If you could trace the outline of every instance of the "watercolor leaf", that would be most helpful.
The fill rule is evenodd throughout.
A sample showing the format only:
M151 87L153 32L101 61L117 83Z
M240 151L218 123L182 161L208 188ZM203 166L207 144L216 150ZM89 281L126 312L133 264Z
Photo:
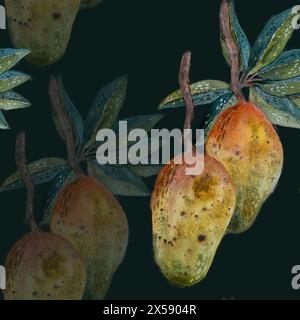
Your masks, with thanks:
M293 22L298 13L297 13L291 8L283 12L270 19L259 36L254 44L250 60L250 65L253 67L249 74L254 74L277 59L284 49L287 43L291 37L294 31Z
M230 88L229 84L225 82L216 80L204 80L190 85L190 89L194 102L195 106L212 103L219 98L224 95L231 92L229 88ZM168 109L176 108L186 106L183 99L182 90L177 90L164 99L160 105L159 104L159 109L163 110Z

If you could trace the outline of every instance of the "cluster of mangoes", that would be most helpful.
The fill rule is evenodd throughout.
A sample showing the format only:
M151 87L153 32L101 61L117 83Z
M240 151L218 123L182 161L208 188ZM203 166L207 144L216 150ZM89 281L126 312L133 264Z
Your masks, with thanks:
M208 130L205 148L205 166L203 172L193 176L185 174L189 163L178 164L173 160L162 169L156 182L151 201L153 228L153 240L155 259L167 279L178 286L189 286L199 282L206 276L222 238L227 233L240 233L249 229L255 220L263 204L273 191L280 177L283 165L283 148L272 123L300 127L300 115L296 105L298 97L293 95L300 93L300 78L300 53L288 52L279 57L291 34L291 24L295 14L289 10L271 20L252 51L237 20L233 0L222 0L221 13L221 42L225 57L231 66L233 78L230 86L220 81L210 80L193 85L187 90L197 104L202 104L219 101ZM19 172L5 180L0 189L4 191L19 188L21 176L29 194L33 193L30 178L36 184L56 179L55 194L50 200L48 222L51 232L44 232L34 223L31 200L27 204L29 223L32 231L15 244L8 255L6 265L8 278L5 299L103 299L114 273L124 257L128 241L128 221L112 191L99 181L113 181L112 187L116 194L125 186L127 194L130 185L138 195L145 194L144 184L135 175L135 169L103 167L95 165L95 134L103 127L113 127L125 97L126 80L121 78L100 91L84 123L78 111L64 90L61 81L50 80L50 94L54 112L54 121L60 134L67 144L68 162L55 159L44 159L26 167L23 153L23 165L19 163ZM29 62L40 65L49 65L60 59L66 50L75 18L80 7L94 7L102 0L42 0L5 0L12 40L15 46L30 49ZM151 128L160 118L143 116L127 121L138 127ZM167 98L161 105L172 107L182 105L184 92L181 90ZM249 103L242 94L243 87L252 90ZM87 162L88 174L84 174L79 164L83 161ZM24 136L19 136L17 155L24 144ZM147 176L143 167L141 176ZM6 86L8 82L5 77L2 81ZM281 83L271 83L274 79Z
M125 99L127 86L127 77L120 77L99 91L85 121L71 100L63 85L61 77L52 77L49 88L54 122L58 132L67 145L68 160L57 158L42 158L27 165L27 179L35 185L52 181L50 189L45 202L43 215L38 224L31 217L31 231L15 244L6 258L7 288L4 298L21 300L26 299L38 300L67 299L104 299L116 270L123 260L127 248L129 233L127 217L114 194L129 196L147 196L149 193L140 176L149 176L157 174L161 167L144 166L135 172L127 166L100 166L95 160L95 153L101 142L96 142L96 133L103 127L115 127L118 122L118 115ZM150 130L163 116L155 114L138 116L126 119L132 128L138 127ZM20 168L1 183L0 192L15 190L23 187L24 174ZM18 156L20 147L15 151Z
M153 242L155 259L165 277L171 282L180 286L190 286L202 280L207 274L221 240L228 233L243 233L251 227L265 201L275 189L282 172L284 157L282 144L273 124L300 129L300 106L299 102L300 86L300 50L283 51L294 30L293 25L297 13L291 8L273 17L266 25L252 48L238 20L233 0L222 0L220 15L221 25L221 44L225 58L231 69L231 84L214 80L206 80L191 84L186 80L186 86L168 96L160 105L160 109L170 109L185 106L190 110L189 104L200 105L212 103L211 112L206 126L205 153L205 169L197 175L191 176L186 174L187 163L177 164L173 161L162 170L156 182L151 202L153 226ZM250 90L249 99L244 98L244 89ZM187 119L192 119L191 115L187 115Z
M155 258L166 278L180 286L190 286L202 280L206 275L212 263L217 249L225 233L240 233L246 231L253 223L264 202L273 191L280 177L283 163L283 149L279 138L275 130L264 114L254 104L243 101L221 113L211 131L206 142L205 168L202 173L196 176L187 175L185 170L188 164L176 164L172 162L165 167L158 177L152 197L151 205L153 213L153 237Z
M31 232L22 237L13 247L8 254L5 265L7 273L7 288L4 292L6 300L56 300L103 299L111 282L112 277L117 268L122 261L126 251L128 240L128 226L127 219L119 203L108 189L94 178L80 173L75 180L65 186L59 193L52 209L50 227L51 232L43 232L34 221L33 214L27 215L27 222L31 228ZM27 199L27 208L31 206ZM28 185L24 179L24 181L28 191ZM29 170L27 179L30 179ZM18 147L16 153L20 152Z

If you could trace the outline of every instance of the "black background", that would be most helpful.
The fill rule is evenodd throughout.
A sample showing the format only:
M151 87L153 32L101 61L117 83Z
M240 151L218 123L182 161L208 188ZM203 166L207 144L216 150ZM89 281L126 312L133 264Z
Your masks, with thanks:
M218 16L220 1L216 0L162 0L105 0L102 5L94 9L81 11L78 15L67 52L62 60L52 67L40 69L23 62L17 68L32 75L34 80L17 89L33 103L30 109L5 113L12 130L0 132L1 159L0 181L15 170L14 159L14 147L16 135L23 129L27 131L28 160L32 161L45 156L65 157L65 148L54 128L50 114L48 91L49 76L54 72L62 72L67 91L84 116L100 87L123 74L129 74L129 88L122 116L156 113L156 107L165 96L178 87L177 76L180 58L185 50L191 49L193 54L192 80L210 79L229 80L229 73L220 49ZM219 249L212 267L206 279L200 284L188 289L179 289L170 285L163 277L153 260L151 234L151 213L149 207L149 198L119 198L127 214L130 226L130 241L125 260L115 275L107 299L234 299L299 298L300 293L291 288L291 268L296 264L300 264L299 203L299 163L300 159L299 146L300 133L295 129L277 128L285 150L285 166L280 182L275 192L266 203L254 226L245 234L225 237ZM9 249L26 230L23 224L25 201L24 190L0 194L0 264L4 264L5 257ZM293 1L253 0L249 1L237 0L237 8L240 20L252 43L269 17L299 2ZM166 117L158 126L172 128L182 126L184 119L183 109L166 112ZM7 30L0 30L1 48L12 47ZM38 213L47 186L37 187L36 209ZM300 48L300 30L295 32L289 48ZM201 127L201 119L206 108L197 109L196 127ZM148 179L147 183L152 189L154 179Z

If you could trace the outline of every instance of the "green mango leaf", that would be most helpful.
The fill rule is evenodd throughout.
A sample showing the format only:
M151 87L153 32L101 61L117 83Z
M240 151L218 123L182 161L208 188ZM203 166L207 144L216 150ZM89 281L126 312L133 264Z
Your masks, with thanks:
M10 69L14 66L27 55L31 52L30 51L26 49L0 49L0 74L4 73Z
M262 90L272 95L278 96L279 97L283 97L300 93L300 76L290 79L286 80L269 82L270 83L264 84L259 86Z
M117 120L119 113L124 103L125 98L127 89L128 80L126 76L124 76L114 81L107 86L101 89L89 111L87 118L84 125L84 139L85 149L92 145L96 143L96 136L98 131L102 128L111 128Z
M9 129L10 129L10 128L3 114L4 113L0 111L0 129L4 130Z
M291 37L294 31L293 22L298 13L293 12L293 9L291 8L277 15L270 20L266 25L262 32L257 39L254 45L250 60L250 64L252 68L249 74L254 74L277 59L284 49L287 43Z
M1 75L0 76L0 93L10 90L22 84L31 79L31 77L21 72L15 71L8 71Z
M101 182L113 193L117 195L128 196L149 196L149 191L140 177L139 177L127 168L122 166L106 165L100 165L94 160L92 161L88 161L88 170L89 174L95 177Z
M241 71L247 70L248 67L251 50L250 44L247 37L240 24L237 16L235 8L235 4L233 0L230 0L229 3L230 18L229 20L231 33L234 40L239 50L239 54L240 68ZM225 59L230 66L230 62L229 53L225 42L223 34L221 30L221 45Z
M68 184L76 179L77 176L75 172L70 168L66 168L61 172L57 175L51 183L50 189L46 197L45 203L43 207L43 215L41 220L40 225L48 225L50 221L51 217L52 210L55 203L58 195L61 190Z
M35 185L41 184L47 182L51 180L66 168L67 164L64 159L56 158L43 158L32 163L28 165L28 169L33 183ZM25 187L19 172L17 171L6 179L0 186L0 192L21 189L19 188Z
M204 80L190 85L191 94L192 94L195 105L200 105L212 103L220 97L226 94L231 92L229 88L231 88L229 84L221 81L213 80ZM185 105L183 98L182 92L181 90L177 90L170 95L160 104L159 109L166 109L182 107Z
M214 102L209 110L208 118L205 124L205 137L207 138L210 132L214 125L219 114L230 107L235 105L238 103L238 99L236 97L232 92L221 97L216 101Z
M140 177L145 178L158 175L163 168L163 165L131 165L127 167L135 174Z
M294 96L290 96L289 98L296 106L300 108L300 95L296 95Z
M58 77L57 81L59 93L60 101L65 113L69 120L72 126L75 139L76 145L81 145L81 144L83 140L83 121L81 116L78 110L71 100L63 84L62 78ZM52 111L52 115L57 131L64 142L66 140L63 128L61 128L62 124L61 123L54 114Z
M295 128L300 129L300 109L292 101L287 98L281 98L274 96L268 94L258 88L250 88L250 95L249 100L252 102L264 112L268 118L273 124L285 127Z
M25 108L29 107L31 104L30 102L21 95L13 91L7 91L9 92L0 93L0 110L5 110L5 111L9 110Z
M259 76L265 79L270 80L283 80L292 78L300 76L300 49L295 49L293 50L287 51L281 54L280 57L271 64L264 68L259 72Z

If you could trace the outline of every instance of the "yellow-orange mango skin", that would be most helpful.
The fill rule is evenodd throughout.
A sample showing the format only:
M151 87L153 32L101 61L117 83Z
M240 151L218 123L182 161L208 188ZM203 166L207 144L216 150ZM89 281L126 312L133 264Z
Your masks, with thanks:
M21 238L13 247L7 257L5 265L6 267L7 286L4 294L6 300L80 300L83 295L86 281L85 268L80 256L72 245L60 236L54 234L38 231L34 231Z
M111 192L108 191L102 184L92 177L82 176L77 179L66 186L59 194L53 209L50 225L52 231L61 235L70 241L80 253L85 263L87 276L87 282L84 299L93 300L99 300L104 298L114 273L123 260L126 250L128 242L128 224L127 219L120 205Z
M218 117L214 126L208 137L205 152L219 161L225 166L232 178L237 189L237 203L235 213L228 229L232 233L240 233L249 229L255 220L263 204L276 187L282 171L283 163L283 150L281 142L275 130L272 125L266 117L253 103L242 102L226 110Z
M74 21L80 6L80 0L5 0L6 9L8 20L8 24L11 37L13 43L16 48L25 48L32 51L26 58L29 62L38 65L50 65L57 61L63 56L68 45Z
M236 195L234 186L228 173L221 163L206 155L204 172L197 176L186 175L186 164L174 164L174 161L164 167L156 182L151 201L153 230L153 243L155 259L165 277L173 284L180 287L191 286L205 278L211 265L217 249L232 217L234 211Z

